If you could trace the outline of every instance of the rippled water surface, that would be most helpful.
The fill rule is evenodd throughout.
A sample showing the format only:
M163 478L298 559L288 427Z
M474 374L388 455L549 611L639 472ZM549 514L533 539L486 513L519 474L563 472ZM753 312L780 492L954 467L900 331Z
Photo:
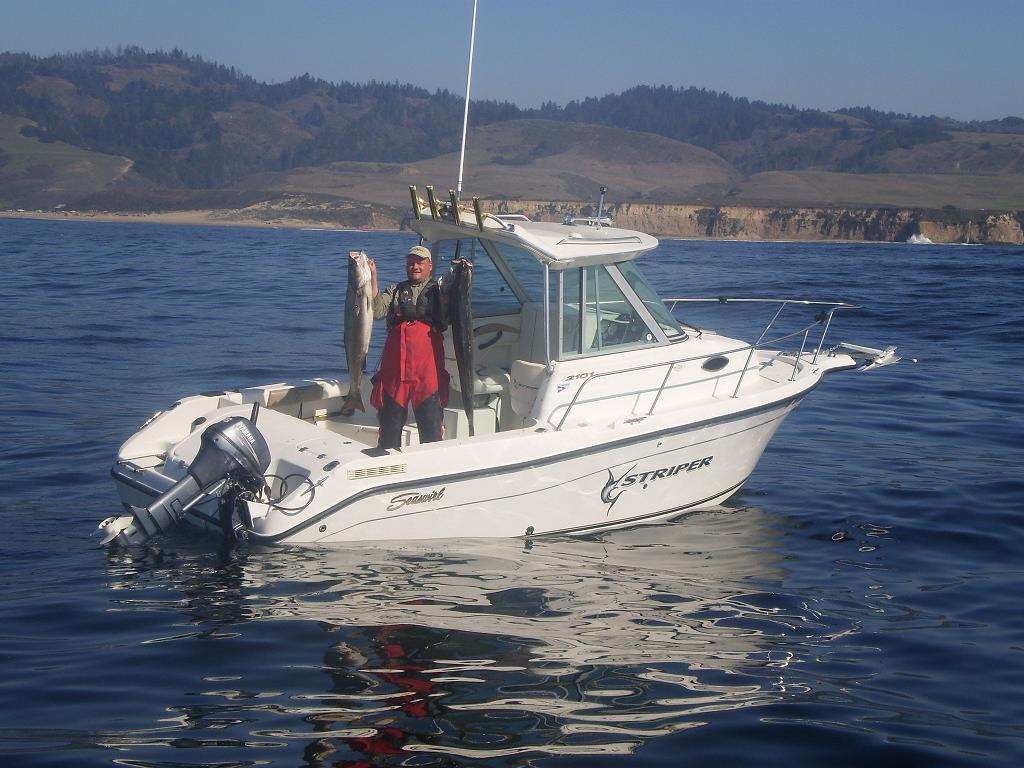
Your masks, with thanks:
M23 766L604 766L645 765L1014 766L1024 764L1024 477L1023 250L996 247L668 242L641 264L667 295L803 295L850 300L868 308L837 317L836 338L875 345L896 344L920 363L828 378L786 421L745 488L723 508L691 514L672 523L578 539L446 541L321 549L234 549L179 534L131 551L99 549L89 533L120 506L108 471L117 446L152 413L190 392L340 373L344 252L365 246L395 278L410 234L284 231L0 220L0 574L0 765Z

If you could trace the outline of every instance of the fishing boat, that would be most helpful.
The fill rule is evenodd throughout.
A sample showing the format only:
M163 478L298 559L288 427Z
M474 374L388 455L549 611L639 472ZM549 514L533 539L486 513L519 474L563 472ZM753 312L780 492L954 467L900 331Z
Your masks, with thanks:
M111 471L126 512L99 524L102 541L133 545L183 523L260 543L301 544L578 534L660 521L725 501L743 486L784 417L831 372L878 367L899 361L895 349L825 342L836 311L853 308L848 303L804 300L661 298L635 263L659 245L652 235L616 227L604 211L604 186L596 216L569 217L557 224L483 211L479 198L464 206L462 192L477 6L474 0L458 182L443 202L428 185L425 201L412 186L410 225L430 252L436 275L448 265L455 277L453 330L445 340L446 369L457 372L443 416L443 440L421 444L414 421L404 427L399 448L380 448L376 414L359 409L369 398L370 381L363 373L369 324L357 322L368 303L352 286L367 284L365 254L352 254L346 314L347 381L330 378L238 388L186 397L154 416L121 446ZM708 302L717 307L769 306L774 313L753 341L740 340L686 320L686 312ZM807 325L779 331L795 307L812 311Z
M532 537L589 532L656 522L721 503L743 487L782 420L830 373L877 368L900 360L895 349L832 341L834 317L855 307L845 302L762 298L660 298L637 264L659 245L655 236L588 221L542 222L484 212L478 199L464 206L453 192L442 205L429 187L425 203L413 187L411 224L440 270L459 258L473 261L472 328L465 340L446 333L447 367L454 372L459 344L471 344L472 376L453 376L442 441L420 444L414 421L405 426L401 448L380 450L375 412L342 413L350 382L332 378L240 388L185 397L152 418L121 447L111 471L126 511L99 524L104 540L132 544L182 522L256 542L294 544L464 537ZM700 305L726 311L755 306L770 309L768 322L745 341L686 320ZM359 377L364 402L369 401L368 377ZM801 310L811 316L790 323Z

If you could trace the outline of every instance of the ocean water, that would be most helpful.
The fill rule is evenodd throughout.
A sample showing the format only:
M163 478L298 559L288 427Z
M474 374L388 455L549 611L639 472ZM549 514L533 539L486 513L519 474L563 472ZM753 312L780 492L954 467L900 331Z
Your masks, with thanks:
M666 295L796 295L849 300L866 308L837 316L832 339L898 347L919 363L829 377L785 422L745 488L724 506L661 525L574 539L409 542L328 549L221 548L180 534L133 549L103 549L90 534L101 519L120 510L109 468L118 445L155 411L188 393L343 372L344 253L363 247L394 272L413 235L0 220L0 766L794 766L1015 766L1024 764L1024 331L1024 248L667 241L640 264Z

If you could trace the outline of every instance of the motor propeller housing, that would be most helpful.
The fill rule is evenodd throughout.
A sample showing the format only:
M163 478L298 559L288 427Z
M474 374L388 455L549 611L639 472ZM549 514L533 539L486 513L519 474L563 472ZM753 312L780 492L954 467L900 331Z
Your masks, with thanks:
M245 486L260 485L270 464L270 449L265 439L251 420L240 416L233 416L210 425L201 435L200 448L186 475L146 508L133 508L134 524L114 533L107 540L120 537L127 543L138 543L167 530L180 522L187 511L205 496L215 494L230 482Z

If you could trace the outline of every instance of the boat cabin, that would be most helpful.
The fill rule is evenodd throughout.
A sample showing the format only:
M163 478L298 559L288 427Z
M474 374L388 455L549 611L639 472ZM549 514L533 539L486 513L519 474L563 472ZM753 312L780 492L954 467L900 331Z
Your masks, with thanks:
M524 429L547 431L591 423L633 419L660 410L725 395L747 366L749 345L681 325L634 262L659 244L652 235L572 218L560 223L534 222L523 216L476 215L461 211L461 217L424 206L411 225L432 253L437 278L447 274L454 258L469 258L474 264L472 297L475 385L472 393L461 392L452 332L445 334L446 367L451 377L450 400L444 414L445 440L462 439L471 434L465 404L471 403L475 437ZM257 402L276 411L309 420L365 446L377 446L377 424L374 410L342 418L338 410L347 385L325 380L297 386L281 385L240 390L243 403ZM418 444L418 433L411 415L403 433L403 446ZM363 401L369 403L370 377L363 377ZM685 353L677 346L688 341Z
M451 377L449 401L444 413L445 441L471 437L466 404L473 414L473 436L502 435L518 431L545 432L592 425L630 425L653 415L733 398L742 389L772 387L794 371L787 357L778 357L779 366L770 370L755 359L750 343L680 323L636 265L636 259L657 247L658 239L644 233L572 218L556 223L529 221L525 216L481 214L477 200L472 212L455 205L424 205L418 200L411 226L432 251L435 277L445 276L456 257L473 261L474 391L461 392L452 332L445 334L446 367ZM348 383L325 379L295 384L276 384L224 392L222 405L256 403L287 416L298 417L364 447L376 448L378 437L376 413L372 408L344 417L339 412ZM418 445L418 431L411 415L401 438L404 446ZM370 401L370 376L362 377L363 403Z
M567 219L562 223L531 222L523 216L486 216L475 226L425 215L411 223L434 255L435 275L444 275L454 258L468 258L474 263L473 292L476 386L473 394L475 434L521 428L541 420L536 406L543 380L552 378L556 367L581 379L616 362L596 359L619 353L664 347L685 339L687 335L633 261L657 246L657 239L642 233L591 224L589 220ZM463 407L467 393L460 392L452 335L446 334L446 363L453 380L445 433L461 437L469 432Z

